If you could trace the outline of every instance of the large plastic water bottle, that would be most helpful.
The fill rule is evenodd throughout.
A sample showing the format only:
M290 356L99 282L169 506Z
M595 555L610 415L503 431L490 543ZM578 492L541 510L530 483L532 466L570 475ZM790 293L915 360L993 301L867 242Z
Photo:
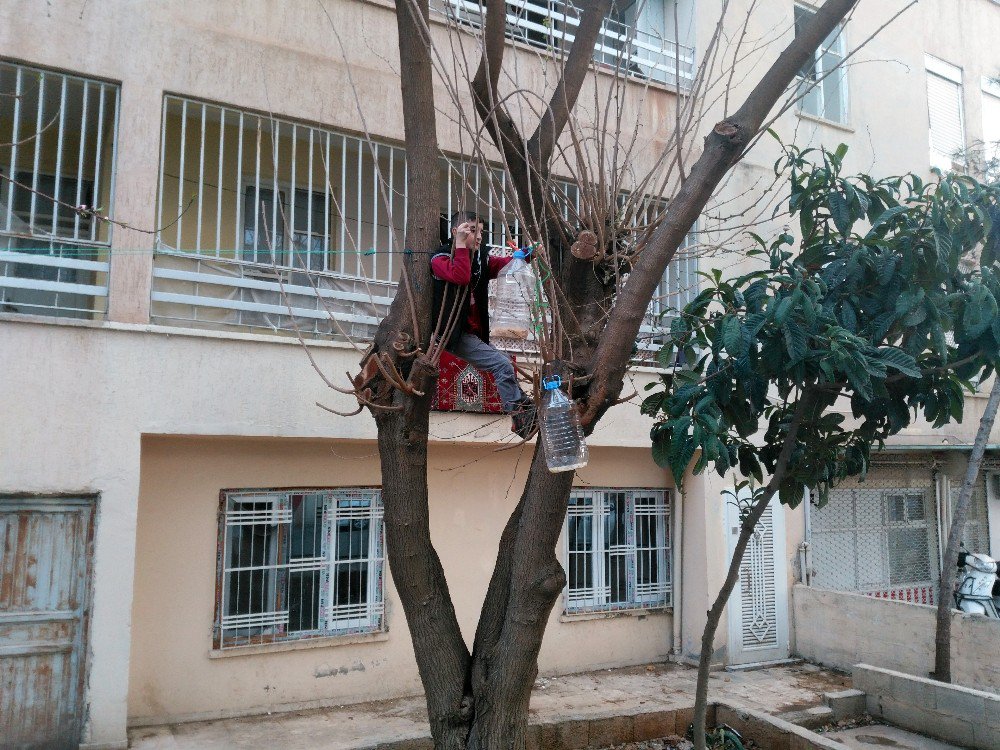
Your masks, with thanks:
M522 250L516 250L513 255L513 260L505 266L497 281L495 304L495 312L491 325L491 336L504 339L525 340L529 338L532 327L532 310L537 287L537 279L530 265L525 261L526 253Z
M578 413L573 403L561 389L561 378L556 376L543 379L544 394L542 403L541 434L548 469L552 472L570 471L586 466L588 462L588 451Z

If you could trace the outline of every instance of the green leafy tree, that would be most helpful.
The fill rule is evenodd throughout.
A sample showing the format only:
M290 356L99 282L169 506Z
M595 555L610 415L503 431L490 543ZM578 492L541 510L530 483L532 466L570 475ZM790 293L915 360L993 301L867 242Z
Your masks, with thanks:
M657 420L651 432L654 458L680 481L691 464L696 475L712 466L721 476L736 470L752 488L752 500L742 512L740 533L725 583L711 608L702 641L695 714L695 746L703 748L708 673L715 631L734 585L749 538L773 495L794 508L808 487L825 503L830 488L846 477L866 474L872 449L907 426L918 413L936 427L961 419L970 377L987 377L996 365L1000 346L1000 270L989 242L978 264L975 257L989 234L1000 191L956 175L927 184L915 175L877 180L867 175L842 176L846 145L833 152L788 148L776 168L790 173L790 213L799 220L800 241L785 233L770 243L755 235L751 256L762 261L756 269L730 280L717 271L705 275L710 284L672 321L670 337L658 355L665 371L642 407Z

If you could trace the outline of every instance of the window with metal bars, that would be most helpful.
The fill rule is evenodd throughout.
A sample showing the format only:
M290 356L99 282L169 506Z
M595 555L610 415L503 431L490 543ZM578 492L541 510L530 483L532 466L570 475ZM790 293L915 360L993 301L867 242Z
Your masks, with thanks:
M671 564L670 494L667 490L606 489L574 490L570 497L565 530L565 561L568 579L565 594L566 613L662 608L672 605Z
M838 25L821 44L812 57L800 70L798 75L800 98L798 107L801 112L837 123L846 123L848 119L848 97L846 71L841 67L846 54L846 45L842 26ZM816 13L814 9L800 5L794 5L794 29L797 35Z
M381 495L377 489L319 489L311 490L223 491L221 505L215 648L222 649L307 638L381 631L384 624L383 580L384 552Z
M95 209L112 216L120 87L110 83L0 60L0 312L92 318L106 313L111 231L110 223L94 220L91 210Z
M404 150L393 145L231 107L167 95L164 102L161 142L157 251L154 263L151 315L154 322L212 327L230 326L340 337L370 338L392 300L406 254L402 244L406 219L406 162ZM448 235L448 217L457 210L474 210L484 221L484 243L503 251L509 241L526 244L505 170L459 158L442 157L439 190L443 237ZM650 337L655 316L666 305L683 304L696 286L696 262L684 254L669 266L642 337ZM555 180L553 195L568 221L575 224L582 213L580 189L570 182ZM652 196L635 220L638 225L653 219L666 203Z

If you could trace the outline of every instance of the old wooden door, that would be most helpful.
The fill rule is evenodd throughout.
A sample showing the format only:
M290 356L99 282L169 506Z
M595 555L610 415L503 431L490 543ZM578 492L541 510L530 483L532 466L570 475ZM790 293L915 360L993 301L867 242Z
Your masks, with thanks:
M76 748L80 740L86 627L94 504L92 498L57 497L0 496L0 729L0 748Z

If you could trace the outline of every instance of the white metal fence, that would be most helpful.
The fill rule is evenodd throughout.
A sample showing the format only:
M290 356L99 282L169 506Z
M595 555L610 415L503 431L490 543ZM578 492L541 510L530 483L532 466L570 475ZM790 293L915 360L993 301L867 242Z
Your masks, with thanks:
M0 311L78 317L97 317L106 312L111 231L110 224L95 220L90 211L97 207L106 215L112 214L120 87L111 83L0 61Z
M684 88L692 83L695 72L695 51L663 36L640 30L631 25L610 17L605 19L595 45L594 57L597 61L617 68L629 76L651 80ZM560 0L506 0L507 36L540 49L554 51L566 48L572 45L582 12L573 3ZM479 3L468 0L440 0L432 5L433 9L461 24L481 27L485 22L485 7Z
M392 300L407 250L401 246L406 219L406 159L401 148L312 126L214 104L167 96L164 103L157 222L160 228L154 264L151 315L154 322L210 327L225 326L249 330L298 331L321 336L370 338ZM475 210L484 220L485 243L502 248L509 240L524 242L504 171L456 159L443 159L439 201L443 218L460 209ZM656 330L658 313L666 306L682 305L696 285L695 261L686 257L670 265L643 331L644 342ZM580 210L579 189L570 183L558 185L567 215Z

